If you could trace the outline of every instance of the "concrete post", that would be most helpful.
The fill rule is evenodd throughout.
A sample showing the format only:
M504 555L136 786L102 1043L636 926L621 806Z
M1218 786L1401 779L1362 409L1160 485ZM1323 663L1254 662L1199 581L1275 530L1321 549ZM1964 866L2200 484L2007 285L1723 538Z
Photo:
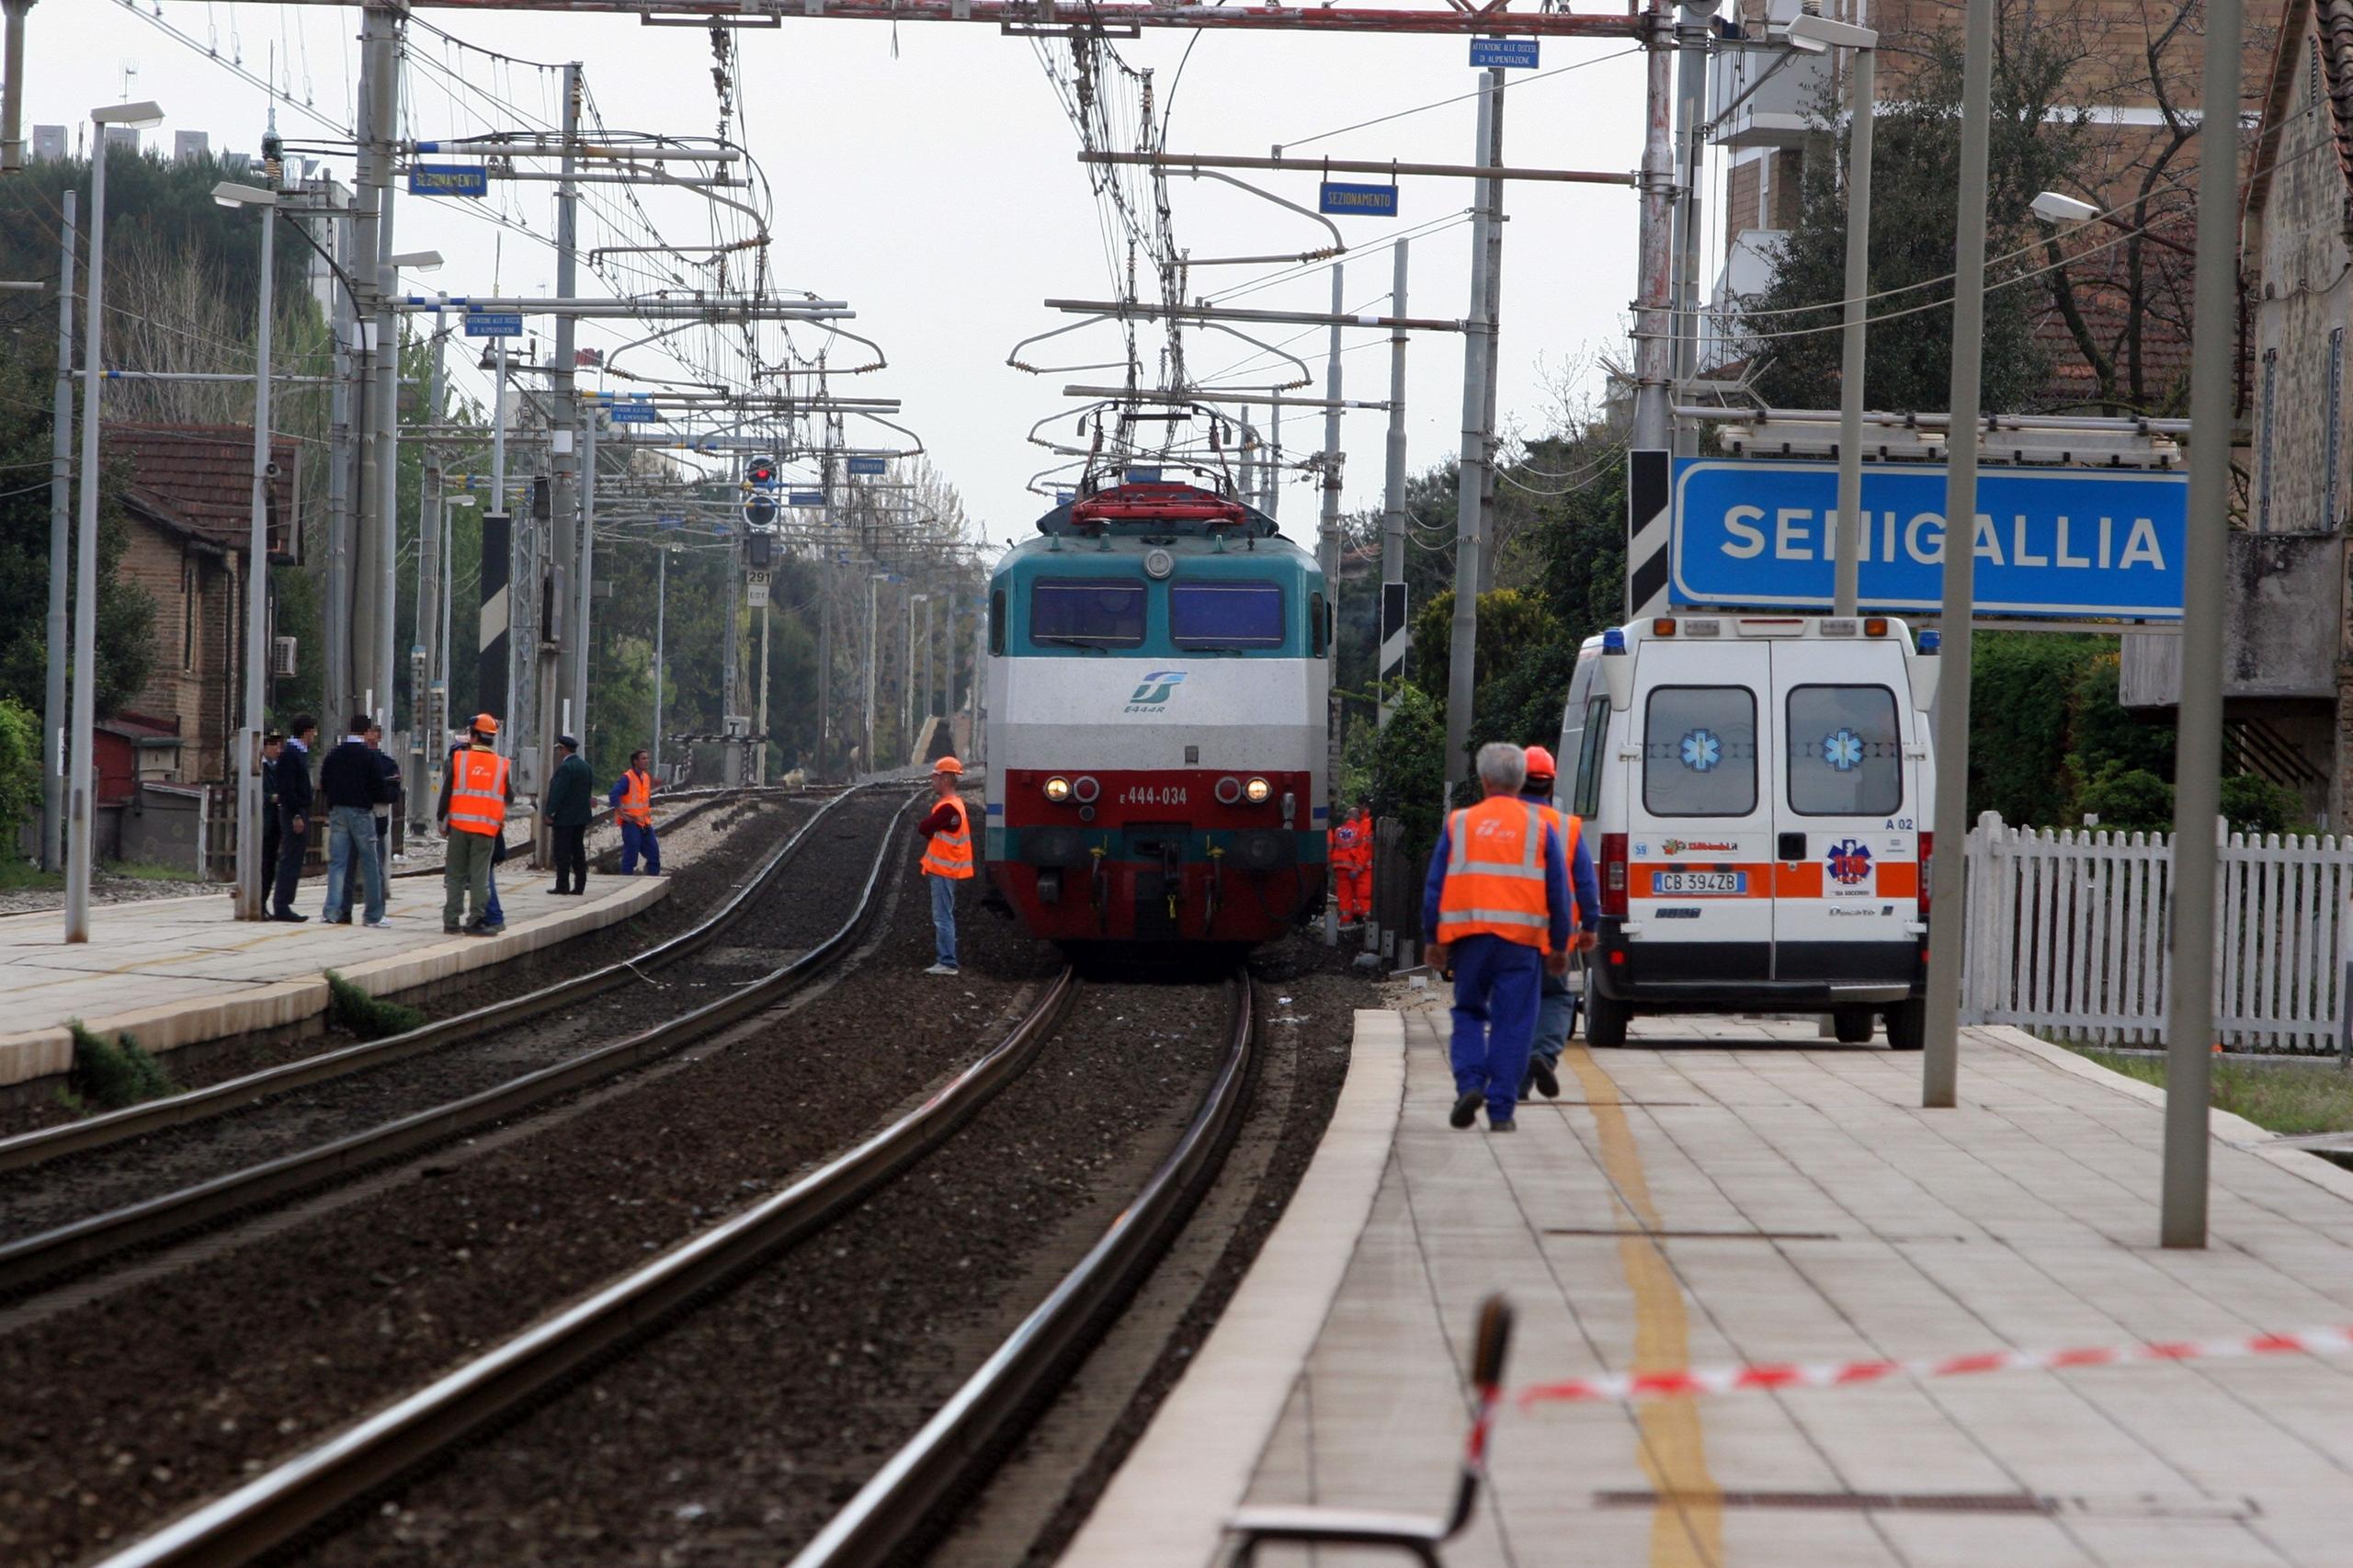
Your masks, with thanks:
M67 581L71 553L71 454L74 408L73 372L75 218L78 192L62 192L61 261L56 381L53 397L51 478L51 538L43 727L43 817L40 862L44 870L54 871L63 863L66 812L63 774L65 764L63 743L67 722Z
M1465 331L1461 433L1458 476L1458 518L1444 778L1449 792L1468 776L1464 749L1469 734L1475 682L1477 592L1483 576L1483 557L1489 545L1483 528L1489 434L1485 422L1486 358L1492 347L1493 323L1485 317L1489 301L1487 231L1495 216L1485 193L1489 181L1479 181L1480 196L1473 226L1471 301ZM1492 71L1482 85L1476 145L1480 158L1487 155L1497 94Z
M1858 610L1861 517L1862 418L1865 396L1871 166L1875 112L1875 49L1866 47L1850 52L1849 147L1845 270L1834 607L1839 616L1854 616Z

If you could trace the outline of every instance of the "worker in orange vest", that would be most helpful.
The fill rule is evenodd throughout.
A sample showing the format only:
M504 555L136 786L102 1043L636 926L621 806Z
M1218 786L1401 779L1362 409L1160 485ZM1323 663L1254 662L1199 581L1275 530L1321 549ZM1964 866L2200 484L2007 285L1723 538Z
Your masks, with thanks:
M916 825L919 841L924 845L920 869L930 881L936 939L936 962L923 972L936 976L954 976L960 972L955 926L955 892L958 883L974 877L974 863L968 807L959 793L962 767L952 755L937 760L931 777L936 803L932 811Z
M494 750L499 722L485 712L471 722L468 747L454 753L437 803L436 817L446 841L444 930L452 934L463 929L469 935L494 936L504 929L503 920L493 919L490 902L490 871L513 794L510 763Z
M1424 902L1423 934L1429 964L1442 971L1450 967L1454 982L1450 1053L1458 1095L1449 1121L1458 1130L1471 1127L1483 1107L1492 1132L1516 1131L1515 1110L1519 1085L1526 1075L1539 1009L1540 975L1565 971L1575 916L1562 834L1518 794L1527 772L1523 747L1493 742L1479 749L1475 765L1485 796L1476 806L1450 812L1432 858Z
M1328 857L1333 869L1339 916L1344 924L1360 923L1369 915L1371 888L1373 824L1370 813L1360 803L1347 813L1328 835Z
M1572 946L1576 951L1589 951L1596 946L1600 898L1597 870L1588 847L1583 841L1581 819L1555 805L1556 761L1547 747L1532 744L1526 749L1526 776L1521 794L1563 837L1580 930ZM1550 1099L1559 1096L1557 1066L1574 1025L1578 999L1564 976L1548 972L1542 977L1537 1026L1532 1043L1528 1079L1521 1084L1520 1098L1528 1098L1531 1088Z
M642 748L631 754L629 767L609 791L608 802L614 807L614 821L620 830L622 842L620 875L635 875L638 862L642 857L648 875L661 876L659 846L653 824L651 798L655 785L650 772L650 754Z

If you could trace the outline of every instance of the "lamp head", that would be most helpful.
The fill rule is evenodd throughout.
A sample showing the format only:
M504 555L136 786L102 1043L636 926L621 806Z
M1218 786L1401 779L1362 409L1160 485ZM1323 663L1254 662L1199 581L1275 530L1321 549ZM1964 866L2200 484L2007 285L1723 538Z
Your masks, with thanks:
M389 263L395 270L431 271L438 270L445 260L438 251L426 250L396 255L391 257Z
M2039 217L2053 224L2073 225L2087 222L2098 215L2098 209L2089 203L2052 191L2043 191L2030 202L2030 210Z
M217 204L226 208L271 207L277 203L278 196L274 191L233 182L221 182L212 188L211 197Z
M1820 54L1833 48L1864 50L1874 49L1880 37L1874 29L1808 13L1802 13L1790 20L1785 32L1786 40L1793 47L1809 53Z
M136 130L151 129L162 124L165 117L160 106L151 100L99 107L91 111L91 120L101 126L121 126Z

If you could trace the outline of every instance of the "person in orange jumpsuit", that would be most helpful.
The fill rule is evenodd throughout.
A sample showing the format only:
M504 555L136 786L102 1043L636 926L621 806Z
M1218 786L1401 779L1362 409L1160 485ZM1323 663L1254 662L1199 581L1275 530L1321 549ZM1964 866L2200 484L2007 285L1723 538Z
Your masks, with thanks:
M1328 834L1328 853L1333 870L1340 918L1344 924L1361 923L1370 913L1374 829L1370 812L1360 804L1354 807Z

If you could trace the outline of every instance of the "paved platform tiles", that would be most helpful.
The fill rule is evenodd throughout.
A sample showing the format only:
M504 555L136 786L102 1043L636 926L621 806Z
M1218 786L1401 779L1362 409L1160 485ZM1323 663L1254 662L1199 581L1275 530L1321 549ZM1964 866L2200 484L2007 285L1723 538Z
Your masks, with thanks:
M2154 1094L2007 1028L1966 1035L1957 1110L1918 1108L1919 1057L1823 1042L1811 1023L1646 1020L1628 1051L1571 1051L1560 1101L1523 1108L1514 1138L1450 1131L1442 990L1402 1016L1405 1077L1395 1135L1379 1174L1336 1296L1299 1290L1290 1308L1321 1322L1312 1350L1289 1376L1251 1367L1223 1392L1276 1388L1227 1425L1226 1446L1260 1444L1247 1501L1434 1511L1445 1506L1465 1422L1461 1378L1478 1300L1503 1289L1519 1312L1509 1382L1741 1362L1825 1361L2219 1337L2353 1322L2353 1175L2283 1148L2236 1118L2214 1116L2211 1248L2170 1253L2155 1246L2161 1119ZM2353 1358L2279 1357L1968 1377L1639 1404L1544 1404L1503 1415L1491 1447L1492 1486L1447 1563L1677 1568L1881 1565L1933 1568L2353 1565ZM1222 1324L1065 1563L1199 1564L1213 1561L1213 1521L1234 1504L1211 1441L1154 1442L1229 1357ZM1402 1561L1393 1555L1267 1549L1267 1568ZM1189 1493L1202 1501L1154 1516L1133 1500ZM1258 1268L1313 1238L1279 1230ZM1351 1086L1370 1057L1363 1013Z
M315 918L324 883L306 881L299 907L314 916L308 924L239 923L227 892L93 908L88 944L64 945L62 915L49 912L0 917L0 1085L65 1071L71 1062L70 1018L105 1034L127 1031L151 1052L301 1022L325 1010L328 994L322 971L328 967L376 994L390 994L525 955L628 917L665 894L667 879L591 877L586 897L556 897L548 891L549 876L514 862L503 869L500 894L507 928L496 937L449 936L441 929L443 885L439 876L394 878L387 890L392 929L333 925Z

